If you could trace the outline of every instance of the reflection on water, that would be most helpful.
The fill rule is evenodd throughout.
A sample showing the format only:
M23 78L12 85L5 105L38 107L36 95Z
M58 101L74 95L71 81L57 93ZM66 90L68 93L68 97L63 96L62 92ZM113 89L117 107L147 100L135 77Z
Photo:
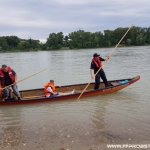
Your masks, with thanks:
M141 80L133 85L117 93L89 98L82 99L81 101L77 101L73 100L60 102L51 102L40 104L13 106L0 106L0 149L7 150L29 150L34 149L49 150L60 150L67 149L72 150L107 149L106 144L114 143L116 144L121 143L125 144L130 143L149 144L150 138L150 118L149 116L150 112L149 108L150 104L149 100L150 98L149 92L150 86L149 82L150 69L149 65L150 57L149 47L132 47L128 48L119 48L105 68L108 78L113 79L126 78L141 74ZM21 89L41 87L49 78L53 78L60 84L69 84L87 82L89 81L89 64L92 54L99 51L98 49L96 50L61 51L43 52L17 53L19 57L16 57L15 53L0 54L0 63L11 64L18 73L20 78L38 71L48 66L48 71L37 76L19 85ZM106 56L111 50L110 48L106 51L101 50L101 55Z

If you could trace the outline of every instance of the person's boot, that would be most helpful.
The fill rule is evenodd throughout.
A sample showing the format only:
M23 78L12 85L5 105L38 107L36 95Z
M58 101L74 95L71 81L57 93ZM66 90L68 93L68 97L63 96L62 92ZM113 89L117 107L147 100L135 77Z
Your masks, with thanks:
M98 90L99 88L99 84L95 84L94 90Z
M108 84L105 84L105 88L106 87L114 86L110 83L106 83Z
M21 99L21 97L17 97L18 101L22 100Z

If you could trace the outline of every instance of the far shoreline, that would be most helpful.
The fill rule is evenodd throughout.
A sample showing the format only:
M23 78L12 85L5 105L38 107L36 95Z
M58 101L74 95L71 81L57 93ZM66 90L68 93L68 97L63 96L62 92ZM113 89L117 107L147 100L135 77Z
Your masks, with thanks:
M139 27L133 26L131 27L123 27L125 28L119 27L113 30L109 30L109 29L102 31L91 32L82 30L81 29L76 31L71 32L66 35L65 36L63 32L51 33L50 33L45 43L40 42L40 40L36 40L31 38L31 36L30 39L23 39L19 37L14 35L8 36L0 36L0 52L19 52L42 51L47 51L68 50L88 49L107 48L111 48L116 46L118 47L140 46L145 46L150 45L150 37L149 35L150 31L150 27ZM119 46L118 46L118 42L120 43Z
M110 49L108 48L112 49L116 47L115 46L113 47L106 47L92 48L80 48L76 49L78 48L70 49L69 47L65 47L60 49L52 49L46 50L38 49L34 49L30 50L32 49L26 50L19 50L15 49L11 50L0 50L0 53L10 53L25 52L37 52L41 51L39 52L44 51L62 51L67 50L65 51L70 50L77 50L75 51L81 50L96 49ZM150 45L137 45L125 46L121 46L121 45L116 48L119 48L134 47L145 47L143 46L147 47L145 46L150 46Z

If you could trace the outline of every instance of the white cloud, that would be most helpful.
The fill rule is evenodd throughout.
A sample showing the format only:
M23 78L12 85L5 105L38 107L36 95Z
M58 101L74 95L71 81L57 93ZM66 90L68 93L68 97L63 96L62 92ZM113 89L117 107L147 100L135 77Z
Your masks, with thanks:
M136 1L138 0L77 0L27 0L23 1L17 0L6 0L0 2L0 35L6 35L15 34L18 36L26 38L30 37L42 39L46 39L50 32L57 32L61 31L65 33L71 32L75 30L82 29L89 31L98 31L106 29L113 29L122 26L128 26L131 24L138 26L145 26L150 27L150 1L148 0Z

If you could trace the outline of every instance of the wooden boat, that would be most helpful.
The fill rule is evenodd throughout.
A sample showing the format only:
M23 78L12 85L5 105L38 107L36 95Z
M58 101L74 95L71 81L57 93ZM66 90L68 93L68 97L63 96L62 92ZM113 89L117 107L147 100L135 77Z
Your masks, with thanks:
M86 83L82 84L70 85L58 87L55 89L59 92L68 92L73 90L74 88L75 90L76 91L72 94L66 95L50 98L46 98L44 95L43 89L36 89L20 91L20 93L22 98L23 99L19 101L17 100L13 100L9 99L5 101L0 101L0 105L4 105L21 104L28 104L42 102L48 102L62 100L66 100L77 99L80 94L87 84L88 83ZM101 95L106 94L113 93L118 91L134 83L140 79L140 76L137 76L129 79L125 79L109 81L109 84L111 84L111 86L105 88L105 86L103 82L100 84L100 89L96 90L94 90L94 83L91 83L89 87L87 89L83 94L81 98L86 97Z

